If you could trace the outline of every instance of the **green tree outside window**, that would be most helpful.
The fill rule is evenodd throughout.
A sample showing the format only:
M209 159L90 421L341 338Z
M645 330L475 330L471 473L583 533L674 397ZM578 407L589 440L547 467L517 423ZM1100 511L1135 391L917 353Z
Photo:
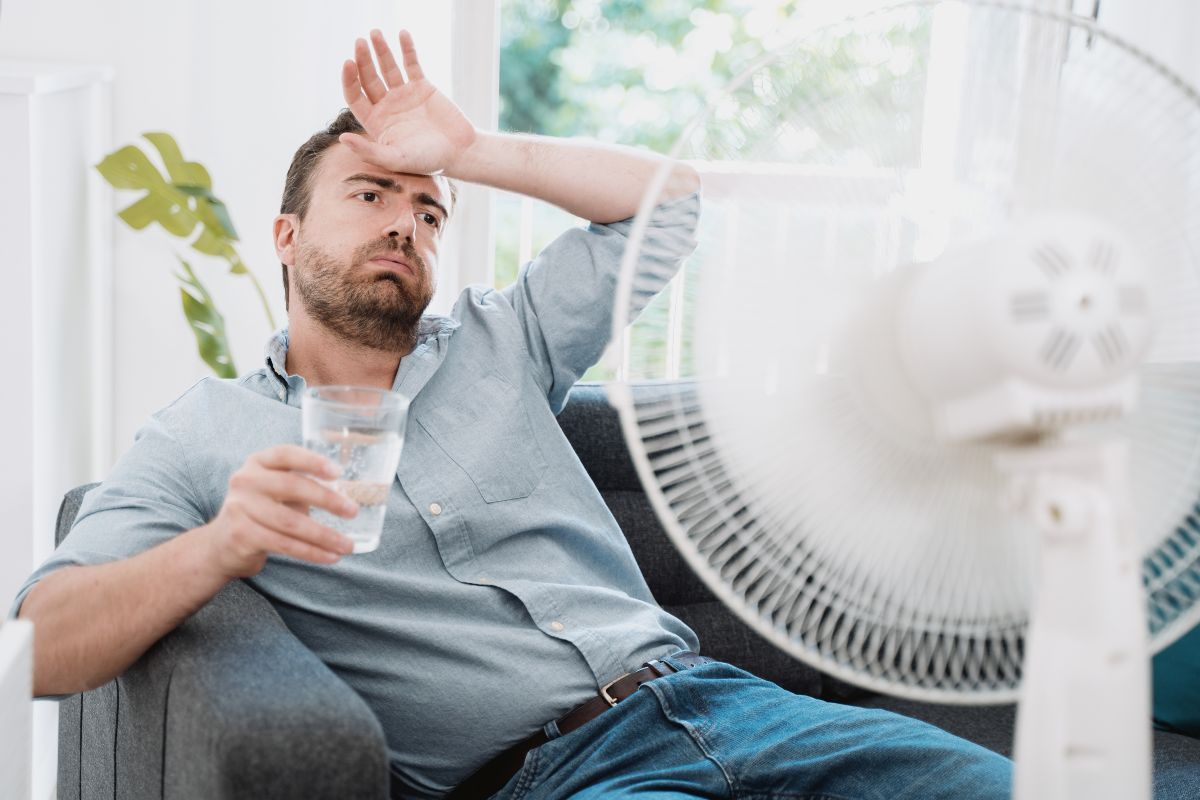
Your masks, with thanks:
M762 53L781 44L786 22L805 9L801 0L501 0L499 125L504 130L559 136L579 135L670 152L688 124L702 112L706 98L715 96ZM878 120L905 119L904 110L914 107L913 98L895 95L897 85L922 86L928 55L929 27L917 19L888 31L891 50L882 56L891 70L908 72L917 80L864 82L862 53L854 36L845 37L834 52L820 53L820 64L789 63L725 99L734 105L729 124L712 132L753 145L754 127L743 122L768 102L778 109L782 102L799 103L845 91L869 91L880 108L898 113L880 113ZM495 285L500 288L514 281L523 260L536 253L566 227L584 222L546 205L503 194L496 199ZM631 334L642 357L651 359L663 347L668 298L665 292L646 310ZM877 167L913 163L918 155L901 148L916 137L896 137L897 151L866 154ZM813 131L824 143L839 144L865 138L862 130L841 129L836 119ZM701 142L690 156L731 150L727 142ZM584 378L604 380L613 376L595 367ZM777 90L788 86L785 98Z

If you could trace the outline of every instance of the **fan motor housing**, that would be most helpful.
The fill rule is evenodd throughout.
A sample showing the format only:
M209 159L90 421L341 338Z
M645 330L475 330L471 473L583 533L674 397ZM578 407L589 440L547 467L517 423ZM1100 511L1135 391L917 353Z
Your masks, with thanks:
M933 427L938 438L957 440L1028 436L1070 425L1120 417L1133 409L1137 395L1136 368L1152 343L1151 304L1142 267L1127 239L1095 219L1054 213L1013 225L1006 233L949 250L934 262L917 266L898 313L900 357L917 388L932 405Z

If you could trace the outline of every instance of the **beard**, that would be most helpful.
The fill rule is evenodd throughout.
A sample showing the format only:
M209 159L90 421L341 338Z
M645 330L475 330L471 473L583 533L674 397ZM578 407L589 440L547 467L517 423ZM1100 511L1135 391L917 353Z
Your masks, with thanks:
M375 350L409 352L415 346L419 320L432 299L434 288L431 275L425 263L410 242L390 237L358 247L347 267L316 245L299 244L293 277L297 291L309 315L320 324L346 341ZM400 253L413 268L415 275L404 276L388 271L374 273L361 269L371 258Z

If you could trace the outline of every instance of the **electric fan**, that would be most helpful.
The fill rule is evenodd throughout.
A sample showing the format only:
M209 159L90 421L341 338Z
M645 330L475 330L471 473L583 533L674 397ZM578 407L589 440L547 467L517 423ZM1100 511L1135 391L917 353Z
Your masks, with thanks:
M937 703L995 703L1017 701L1016 796L1146 798L1150 788L1149 655L1189 630L1200 612L1200 275L1197 200L1200 196L1200 98L1187 84L1144 54L1086 20L1007 2L943 0L901 4L831 24L814 24L763 58L706 105L674 150L702 170L705 198L697 250L669 290L646 306L670 274L647 221L666 179L665 169L643 200L625 257L613 318L625 358L610 389L638 472L662 523L692 568L737 615L780 648L836 677L879 691Z

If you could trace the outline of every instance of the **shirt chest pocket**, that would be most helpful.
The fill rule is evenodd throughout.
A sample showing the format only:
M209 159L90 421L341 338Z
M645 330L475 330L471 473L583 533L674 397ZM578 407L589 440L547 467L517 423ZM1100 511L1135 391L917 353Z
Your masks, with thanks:
M467 474L486 502L491 503L527 497L538 487L546 468L546 463L533 431L529 417L517 391L497 373L489 373L451 401L422 411L416 420L444 453Z

